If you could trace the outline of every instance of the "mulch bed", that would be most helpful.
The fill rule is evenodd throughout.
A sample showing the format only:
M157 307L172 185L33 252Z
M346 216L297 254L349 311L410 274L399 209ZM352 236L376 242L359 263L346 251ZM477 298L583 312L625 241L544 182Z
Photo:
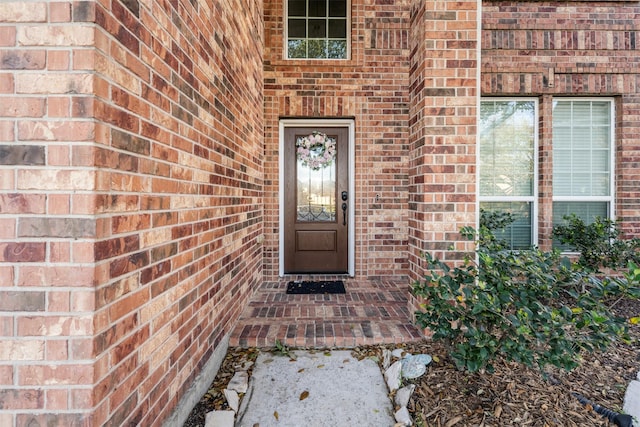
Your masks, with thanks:
M635 378L640 368L640 325L630 325L631 344L616 343L603 353L585 354L582 365L571 372L550 368L543 376L538 370L511 363L495 363L495 373L469 373L458 370L447 354L447 349L439 342L426 341L396 346L364 346L353 349L354 356L359 358L374 357L381 361L383 349L401 347L413 354L426 353L433 355L434 359L423 376L411 382L417 386L409 405L409 410L416 426L443 427L561 426L566 427L608 426L613 425L604 418L578 402L570 393L577 392L593 402L621 413L624 395L628 383ZM228 353L210 389L194 409L184 427L204 426L205 414L213 410L228 409L222 391L235 372L234 366L243 358L254 359L258 353L257 349L231 348ZM627 317L640 316L640 301L623 301L615 309Z

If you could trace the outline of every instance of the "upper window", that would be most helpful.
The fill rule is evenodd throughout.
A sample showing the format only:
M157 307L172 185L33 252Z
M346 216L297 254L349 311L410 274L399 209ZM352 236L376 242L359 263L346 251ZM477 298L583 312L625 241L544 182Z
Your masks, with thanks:
M537 101L532 99L523 100L486 100L481 101L480 128L480 177L479 194L480 208L486 211L505 211L513 214L515 221L504 230L496 230L496 235L510 243L511 248L520 249L532 247L536 226L534 219L537 211L537 200L535 196L537 185L536 171L537 125Z
M347 59L349 52L349 11L347 0L287 0L286 38L286 57L292 59L300 58L307 59Z
M613 128L613 102L609 100L555 100L553 104L553 225L561 224L564 215L575 214L588 224L598 216L605 218L613 217Z

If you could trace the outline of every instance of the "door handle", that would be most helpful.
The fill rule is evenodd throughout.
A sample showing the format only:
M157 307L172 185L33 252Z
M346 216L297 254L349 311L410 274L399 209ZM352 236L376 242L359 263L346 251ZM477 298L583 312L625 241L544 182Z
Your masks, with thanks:
M342 206L343 216L343 225L346 226L347 224L346 215L347 207L347 203L345 202L343 202L341 208ZM345 192L342 193L345 194Z

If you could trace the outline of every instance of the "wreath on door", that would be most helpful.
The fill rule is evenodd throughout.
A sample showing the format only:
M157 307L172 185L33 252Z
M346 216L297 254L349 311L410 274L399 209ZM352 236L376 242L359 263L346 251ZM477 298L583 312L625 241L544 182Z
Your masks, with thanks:
M298 138L296 143L297 151L297 158L301 161L303 166L306 166L313 170L319 170L328 166L334 161L336 153L336 142L334 138L330 138L325 134L320 132L314 131L310 135Z

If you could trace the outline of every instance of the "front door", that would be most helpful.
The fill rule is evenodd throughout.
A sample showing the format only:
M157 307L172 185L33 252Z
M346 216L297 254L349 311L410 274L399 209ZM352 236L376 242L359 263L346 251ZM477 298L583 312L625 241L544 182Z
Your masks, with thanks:
M348 145L349 127L330 127L326 128L304 127L288 127L284 132L284 273L348 273L348 237L349 211L351 204L348 182Z

